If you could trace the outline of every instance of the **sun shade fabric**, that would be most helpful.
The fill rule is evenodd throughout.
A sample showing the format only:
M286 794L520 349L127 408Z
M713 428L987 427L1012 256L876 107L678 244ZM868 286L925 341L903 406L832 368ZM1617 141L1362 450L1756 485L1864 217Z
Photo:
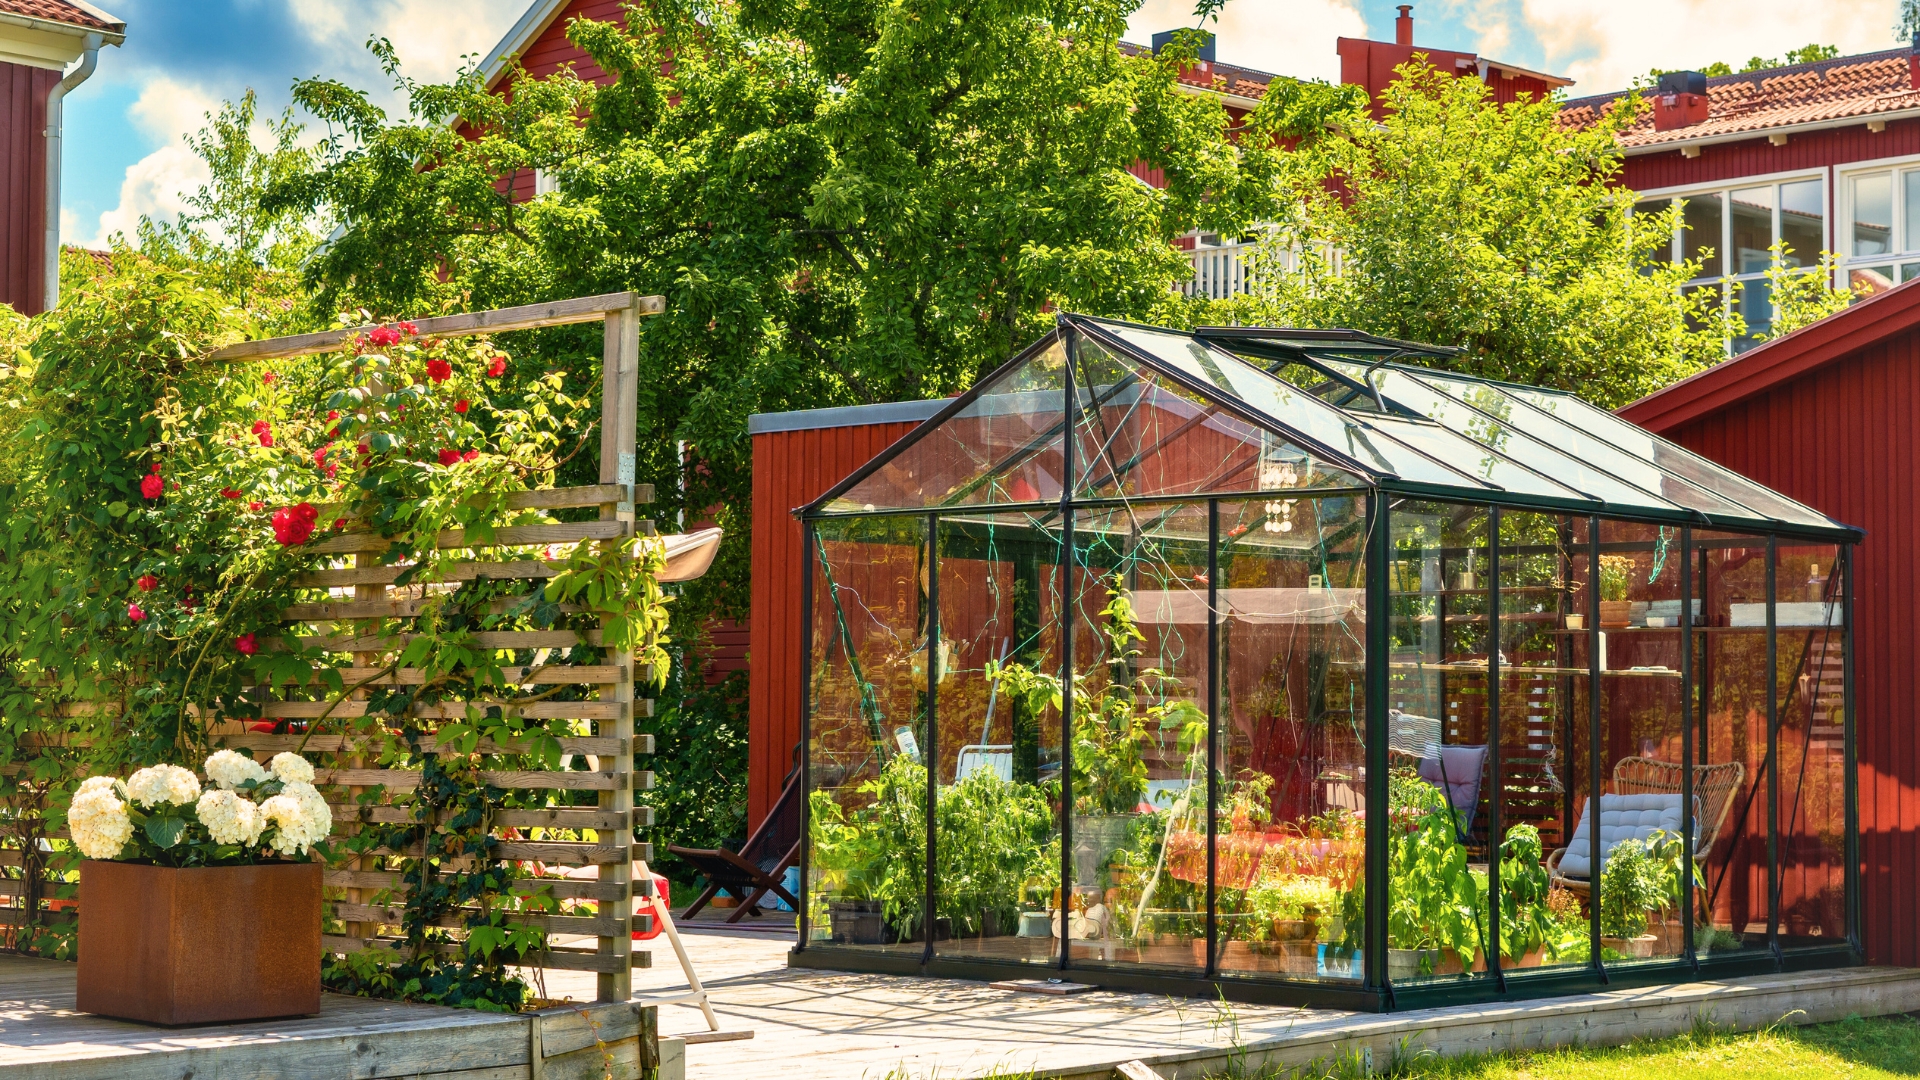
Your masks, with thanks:
M1858 535L1850 528L1570 395L1392 362L1353 360L1353 342L1268 341L1242 329L1219 337L1066 314L1057 329L809 508L810 515L1053 503L1382 487L1429 497L1755 530ZM1315 375L1342 388L1328 400L1268 371ZM1281 347L1289 359L1269 359Z
M1678 839L1682 834L1682 796L1678 794L1602 794L1599 799L1601 864L1603 872L1607 853L1620 843L1629 839L1645 841L1656 829ZM1590 800L1582 812L1566 851L1559 864L1559 871L1568 878L1591 879Z

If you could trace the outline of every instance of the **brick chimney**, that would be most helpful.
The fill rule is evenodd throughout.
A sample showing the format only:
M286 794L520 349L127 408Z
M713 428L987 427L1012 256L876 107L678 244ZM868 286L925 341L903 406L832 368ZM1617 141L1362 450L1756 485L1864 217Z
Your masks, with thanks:
M1398 15L1395 21L1395 43L1402 46L1413 46L1413 28L1412 5L1398 5Z
M1654 118L1656 131L1667 131L1688 127L1705 121L1709 118L1710 106L1706 91L1706 77L1701 72L1684 71L1662 74L1654 99Z

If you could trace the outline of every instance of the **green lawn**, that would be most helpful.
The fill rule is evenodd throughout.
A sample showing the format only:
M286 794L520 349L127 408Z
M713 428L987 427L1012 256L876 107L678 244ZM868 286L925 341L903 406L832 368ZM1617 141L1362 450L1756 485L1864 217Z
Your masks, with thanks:
M1393 1064L1376 1060L1376 1076L1456 1080L1778 1080L1835 1077L1857 1080L1920 1076L1920 1020L1909 1015L1845 1021L1802 1028L1782 1026L1758 1033L1717 1033L1705 1027L1687 1035L1611 1048L1564 1050L1528 1054L1452 1059L1402 1055ZM1340 1080L1364 1074L1355 1062L1344 1062L1334 1069L1308 1071L1300 1076Z

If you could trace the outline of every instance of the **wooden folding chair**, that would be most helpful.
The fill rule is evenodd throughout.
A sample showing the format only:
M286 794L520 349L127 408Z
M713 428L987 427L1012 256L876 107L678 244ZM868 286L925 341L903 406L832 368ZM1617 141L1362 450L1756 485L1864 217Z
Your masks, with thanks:
M695 849L669 845L671 851L706 877L708 884L680 916L682 921L693 919L722 889L741 901L737 910L726 921L733 924L749 913L760 916L759 901L770 892L798 912L800 901L786 889L781 879L788 868L797 865L801 840L801 777L798 769L790 773L778 801L738 853L724 849Z

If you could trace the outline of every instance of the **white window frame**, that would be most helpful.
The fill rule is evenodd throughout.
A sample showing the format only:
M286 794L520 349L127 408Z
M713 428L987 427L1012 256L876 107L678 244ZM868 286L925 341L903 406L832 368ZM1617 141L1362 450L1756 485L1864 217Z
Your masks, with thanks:
M1636 203L1652 200L1678 200L1713 195L1721 196L1721 234L1712 245L1720 261L1721 274L1691 279L1683 288L1694 288L1718 284L1724 279L1747 283L1765 280L1765 271L1742 273L1733 265L1737 253L1732 248L1733 216L1731 200L1733 191L1760 186L1772 187L1772 242L1780 238L1782 206L1777 187L1783 184L1817 180L1822 183L1822 232L1821 251L1834 251L1838 216L1836 209L1838 180L1829 166L1727 178L1710 184L1693 184L1634 192ZM1681 260L1684 247L1682 228L1677 226L1670 241L1669 259L1676 263ZM1730 303L1730 290L1722 289L1721 298L1723 308ZM1798 253L1810 261L1818 261L1820 252ZM1844 281L1845 269L1836 268L1836 275ZM1915 158L1908 159L1920 164L1920 156Z
M1857 269L1892 268L1891 282L1896 285L1920 274L1920 247L1907 248L1900 246L1909 231L1909 224L1904 221L1905 209L1903 174L1920 171L1920 155L1905 155L1849 163L1835 168L1834 221L1836 229L1844 221L1847 240L1843 248L1837 243L1836 287L1846 288L1852 285L1852 272ZM1890 179L1891 222L1890 251L1880 255L1853 256L1853 180L1877 173L1887 173ZM1920 233L1920 223L1912 229Z

